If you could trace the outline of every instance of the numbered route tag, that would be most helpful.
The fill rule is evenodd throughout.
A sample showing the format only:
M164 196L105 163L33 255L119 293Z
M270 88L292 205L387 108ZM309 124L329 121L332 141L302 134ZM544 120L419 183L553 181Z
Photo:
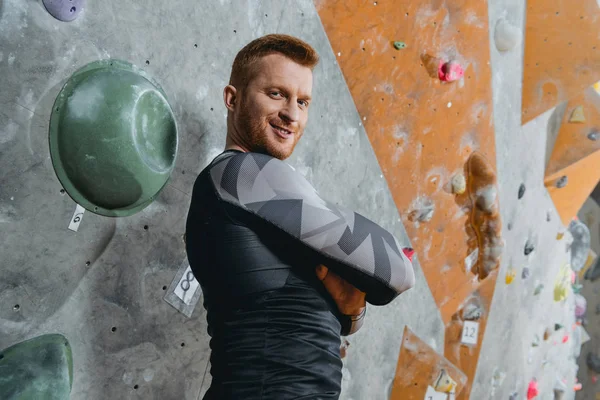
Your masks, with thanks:
M461 343L466 345L473 346L477 344L478 338L479 322L473 321L464 321L463 329L462 332Z
M427 392L426 392L424 400L446 400L448 399L448 395L446 393L440 392L435 391L433 387L429 386L428 387Z
M202 293L202 291L198 281L196 280L187 260L186 258L181 265L165 295L164 300L189 318L192 314L195 307Z
M77 206L72 218L71 217L70 223L68 229L73 230L71 231L77 232L83 216L85 209L81 206L78 203Z

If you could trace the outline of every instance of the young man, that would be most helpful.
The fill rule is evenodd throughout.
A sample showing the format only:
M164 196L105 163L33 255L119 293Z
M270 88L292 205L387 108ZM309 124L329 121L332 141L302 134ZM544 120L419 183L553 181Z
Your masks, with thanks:
M318 62L318 54L307 43L288 35L267 35L251 42L240 51L234 61L229 85L224 88L224 102L228 110L226 148L199 176L195 184L186 228L186 247L191 267L203 290L210 337L212 385L203 399L277 399L335 399L339 397L341 384L340 333L344 319L349 317L353 325L363 319L365 307L365 294L323 266L315 262L315 258L298 244L247 213L218 201L209 177L211 167L222 158L241 153L262 153L283 161L291 155L306 126L312 91L312 70Z

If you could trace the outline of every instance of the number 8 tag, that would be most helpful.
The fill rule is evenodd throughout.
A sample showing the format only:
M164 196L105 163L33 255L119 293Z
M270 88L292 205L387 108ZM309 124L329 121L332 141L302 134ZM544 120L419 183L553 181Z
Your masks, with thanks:
M464 321L463 329L462 332L461 343L467 345L473 345L471 346L477 345L478 338L479 322L473 321Z

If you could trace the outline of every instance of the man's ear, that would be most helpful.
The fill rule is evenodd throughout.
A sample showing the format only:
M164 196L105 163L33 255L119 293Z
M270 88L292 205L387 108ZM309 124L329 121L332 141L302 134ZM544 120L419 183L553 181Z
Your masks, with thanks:
M223 95L225 105L228 110L233 112L236 104L237 98L237 90L234 86L230 85L228 85L224 88Z

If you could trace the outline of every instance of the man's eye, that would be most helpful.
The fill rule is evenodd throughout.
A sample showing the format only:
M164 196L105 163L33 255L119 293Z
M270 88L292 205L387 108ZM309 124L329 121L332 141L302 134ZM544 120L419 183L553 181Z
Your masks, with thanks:
M271 95L274 96L272 97L281 96L281 93L279 92L271 92Z
M308 102L304 100L300 100L302 101L299 101L299 105L300 104L305 107L308 107Z

